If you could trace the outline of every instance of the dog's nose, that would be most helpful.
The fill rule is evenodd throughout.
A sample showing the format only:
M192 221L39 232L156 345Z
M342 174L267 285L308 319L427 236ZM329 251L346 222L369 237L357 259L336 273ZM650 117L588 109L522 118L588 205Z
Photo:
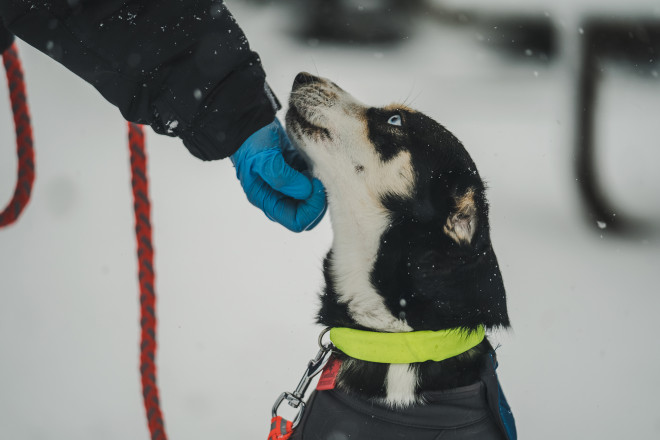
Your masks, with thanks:
M305 85L316 83L321 81L321 79L306 72L301 72L295 77L292 89L294 90L299 87Z

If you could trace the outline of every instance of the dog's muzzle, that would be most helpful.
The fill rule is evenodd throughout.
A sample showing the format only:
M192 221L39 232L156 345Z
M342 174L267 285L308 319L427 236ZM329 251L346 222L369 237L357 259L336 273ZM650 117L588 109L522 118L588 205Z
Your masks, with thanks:
M300 72L294 79L292 87L292 91L294 91L302 86L310 85L321 82L321 79L306 72Z

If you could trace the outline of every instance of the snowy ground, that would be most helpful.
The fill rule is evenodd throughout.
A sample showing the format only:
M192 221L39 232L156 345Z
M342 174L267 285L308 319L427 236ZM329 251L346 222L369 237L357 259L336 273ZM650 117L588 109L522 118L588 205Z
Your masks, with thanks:
M492 233L507 288L513 331L494 335L500 343L500 376L523 439L660 439L660 347L654 334L660 303L660 236L657 232L626 241L595 232L582 221L571 171L574 81L569 56L553 64L514 63L478 45L474 33L440 28L436 23L420 21L413 36L398 47L349 48L297 42L286 32L286 13L274 7L257 8L232 2L231 7L263 61L272 87L284 102L294 75L302 69L329 77L367 103L380 104L405 100L445 124L464 142L490 186ZM38 52L21 44L35 131L37 179L30 205L16 226L0 231L0 439L147 439L138 374L138 305L128 158L122 117L91 88ZM332 238L328 218L312 232L295 235L274 224L246 202L229 162L203 163L191 157L178 141L149 133L148 144L155 233L160 349L158 357L162 402L171 439L265 439L273 400L282 390L291 390L315 349L318 329L312 321L321 280L321 260ZM600 114L601 175L620 207L660 225L660 131L660 78L641 80L614 68L608 70ZM0 206L11 197L16 165L9 105L0 106ZM660 9L639 9L660 18ZM0 87L0 102L8 102L7 92Z

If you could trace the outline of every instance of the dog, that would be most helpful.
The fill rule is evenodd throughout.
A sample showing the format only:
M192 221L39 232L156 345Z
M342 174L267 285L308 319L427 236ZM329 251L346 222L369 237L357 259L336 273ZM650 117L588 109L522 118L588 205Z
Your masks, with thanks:
M353 329L382 334L459 329L469 335L484 329L509 328L504 284L490 238L486 188L471 157L456 136L428 116L397 103L382 108L364 105L330 80L300 72L294 80L285 121L289 137L326 188L333 233L332 246L324 261L325 285L317 322L327 327ZM336 349L333 356L340 364L333 390L314 392L302 422L292 439L468 439L515 438L515 425L494 371L496 364L494 350L486 337L473 347L446 360L405 363L388 363L360 360Z

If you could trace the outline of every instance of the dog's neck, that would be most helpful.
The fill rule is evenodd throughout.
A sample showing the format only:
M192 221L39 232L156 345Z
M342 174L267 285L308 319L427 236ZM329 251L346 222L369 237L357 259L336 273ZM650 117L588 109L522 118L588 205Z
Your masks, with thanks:
M366 194L360 194L359 190L349 195L332 196L329 204L334 236L332 250L333 255L332 262L327 269L335 283L335 291L339 302L347 305L350 316L359 326L377 331L396 332L411 331L412 329L406 322L394 316L385 305L383 297L376 292L370 279L370 275L377 257L381 238L390 224L390 219L385 209L376 203Z
M480 374L484 361L493 350L488 340L484 339L479 345L458 356L439 362L428 361L423 363L405 364L395 364L373 363L351 358L340 352L335 354L342 362L336 381L338 389L360 397L366 400L384 404L394 408L402 408L417 404L424 404L424 392L443 391L473 384L480 380Z
M406 407L413 404L424 402L424 392L449 389L477 382L483 359L482 354L490 352L490 346L484 338L483 329L468 334L455 331L437 332L430 336L428 332L410 332L391 334L337 329L331 333L331 339L338 349L334 354L343 360L337 380L339 388L353 394L394 407ZM368 363L350 356L354 356L372 361ZM439 361L425 361L430 358L435 358ZM396 362L391 364L383 362Z

